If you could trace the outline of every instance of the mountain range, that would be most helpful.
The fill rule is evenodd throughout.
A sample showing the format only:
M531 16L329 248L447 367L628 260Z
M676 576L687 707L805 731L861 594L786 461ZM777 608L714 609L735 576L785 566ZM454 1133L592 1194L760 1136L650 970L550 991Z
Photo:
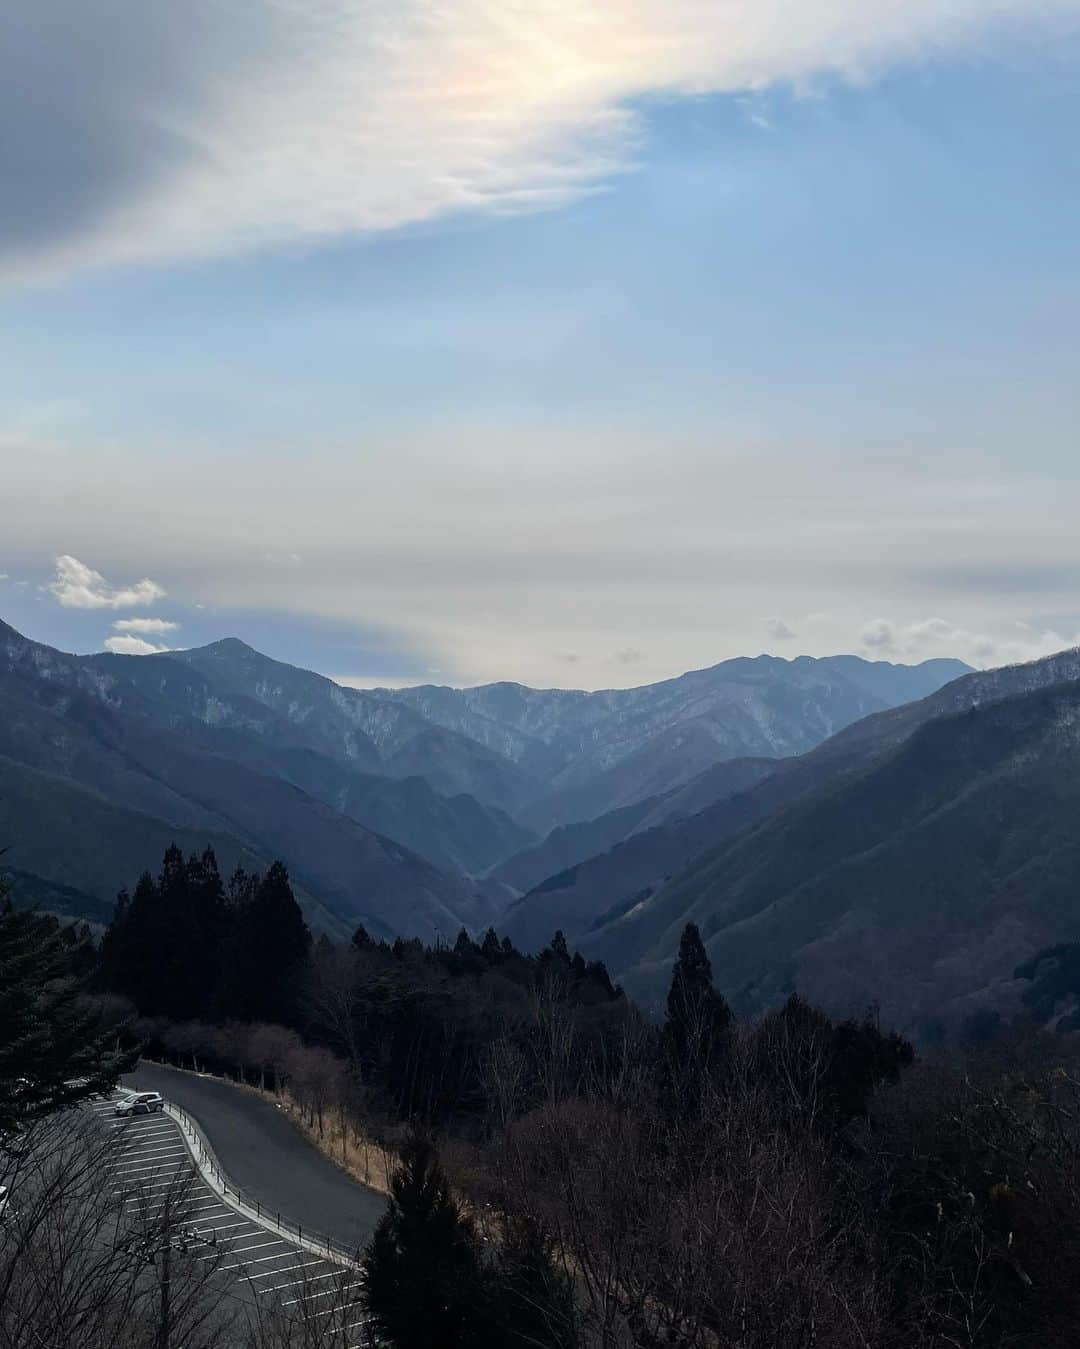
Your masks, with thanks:
M1048 944L1080 938L1080 855L1073 839L1080 747L1080 651L986 673L944 660L908 667L847 657L738 659L644 688L589 693L498 684L469 689L356 690L265 656L235 639L154 656L66 655L0 625L0 839L24 897L58 912L104 920L114 897L175 840L187 851L213 845L224 866L261 867L282 856L313 927L344 936L360 921L376 935L451 939L458 928L495 927L526 949L543 945L557 927L647 1003L664 989L682 926L691 918L702 928L719 986L741 1011L755 1013L795 988L840 1011L877 1001L890 1019L910 1029L1015 998L1012 967Z

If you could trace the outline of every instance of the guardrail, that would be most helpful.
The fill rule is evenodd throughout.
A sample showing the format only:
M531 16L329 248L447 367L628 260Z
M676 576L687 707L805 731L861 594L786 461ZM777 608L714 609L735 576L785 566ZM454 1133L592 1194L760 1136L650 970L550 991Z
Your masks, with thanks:
M263 1226L271 1226L287 1238L315 1254L324 1254L330 1261L356 1269L360 1267L360 1249L350 1249L330 1237L292 1221L278 1210L267 1207L257 1195L246 1194L225 1175L203 1136L197 1122L184 1109L173 1102L167 1102L167 1108L179 1121L187 1136L187 1140L200 1170L211 1178L226 1200L242 1211L254 1216Z

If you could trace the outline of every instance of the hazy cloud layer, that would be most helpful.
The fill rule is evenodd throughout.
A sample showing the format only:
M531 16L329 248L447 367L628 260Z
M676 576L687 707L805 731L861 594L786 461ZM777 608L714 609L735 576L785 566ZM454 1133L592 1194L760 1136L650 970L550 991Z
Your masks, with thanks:
M493 451L476 439L469 455L401 450L390 462L312 460L295 472L252 474L246 458L158 462L147 478L136 453L101 453L76 496L57 498L53 485L76 478L82 455L41 445L10 461L6 482L5 561L14 574L39 575L49 565L40 540L55 536L83 559L54 599L93 596L94 609L71 622L110 610L109 622L131 623L112 607L139 587L109 581L138 575L152 557L155 595L168 587L171 615L191 642L234 633L297 663L312 661L312 623L358 633L355 662L341 641L323 672L377 685L417 672L408 682L470 683L503 678L538 684L595 687L644 683L740 654L859 651L873 658L910 661L951 654L983 666L1031 657L1074 643L1080 624L1078 596L1071 571L1080 486L970 462L966 475L971 501L962 511L946 488L928 493L935 467L927 463L906 487L886 468L854 478L845 463L712 455L706 464L668 445L662 457L621 438L603 472L603 444L548 441L534 455L504 463L497 495L481 468ZM170 634L127 627L110 635L110 649L155 650ZM1023 584L998 592L979 579L998 572L1010 558ZM6 603L3 617L36 631L31 591L21 609ZM270 568L264 557L269 537L302 560ZM761 615L780 612L797 639L768 635ZM169 501L169 531L156 529L150 502ZM783 480L798 510L776 502L775 482ZM133 514L134 484L149 508ZM912 580L911 557L919 556L919 579ZM376 667L364 653L385 653ZM90 624L90 641L106 636Z
M6 7L0 57L0 179L6 187L0 226L0 274L16 275L96 263L156 262L228 254L404 225L459 211L519 212L549 207L590 189L632 164L643 130L636 107L645 96L754 91L779 82L798 85L831 75L858 81L887 65L1073 24L1080 0L804 0L631 0L618 4L555 1L529 8L482 0L435 6L424 0L208 0L108 0L92 6L81 0L15 0Z
M860 634L861 653L873 658L905 662L915 662L942 656L959 657L976 666L995 666L1026 661L1080 644L1080 631L1073 628L1059 631L1051 627L1036 628L1021 619L1012 623L1012 632L996 633L974 631L939 616L906 623L895 623L886 619L870 620Z

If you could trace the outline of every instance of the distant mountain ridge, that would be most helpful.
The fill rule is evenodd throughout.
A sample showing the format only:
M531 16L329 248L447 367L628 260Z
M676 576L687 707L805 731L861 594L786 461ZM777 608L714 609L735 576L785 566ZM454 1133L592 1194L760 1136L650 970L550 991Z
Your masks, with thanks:
M519 818L541 830L597 816L683 785L717 761L748 757L783 757L802 753L860 718L929 693L971 670L962 661L934 660L913 667L866 661L854 656L785 659L765 656L736 659L640 688L594 692L534 689L505 682L462 690L437 686L375 690L379 698L409 707L445 729L477 741L548 785Z

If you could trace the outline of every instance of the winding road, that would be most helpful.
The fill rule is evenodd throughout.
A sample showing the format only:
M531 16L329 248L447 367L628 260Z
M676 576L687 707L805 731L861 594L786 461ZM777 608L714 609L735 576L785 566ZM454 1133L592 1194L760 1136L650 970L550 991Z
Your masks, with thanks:
M247 1197L258 1198L263 1207L353 1250L365 1246L385 1208L386 1198L355 1181L321 1153L300 1134L281 1109L260 1096L219 1080L157 1065L144 1064L122 1080L125 1087L138 1090L154 1090L189 1113L200 1126L224 1173Z

